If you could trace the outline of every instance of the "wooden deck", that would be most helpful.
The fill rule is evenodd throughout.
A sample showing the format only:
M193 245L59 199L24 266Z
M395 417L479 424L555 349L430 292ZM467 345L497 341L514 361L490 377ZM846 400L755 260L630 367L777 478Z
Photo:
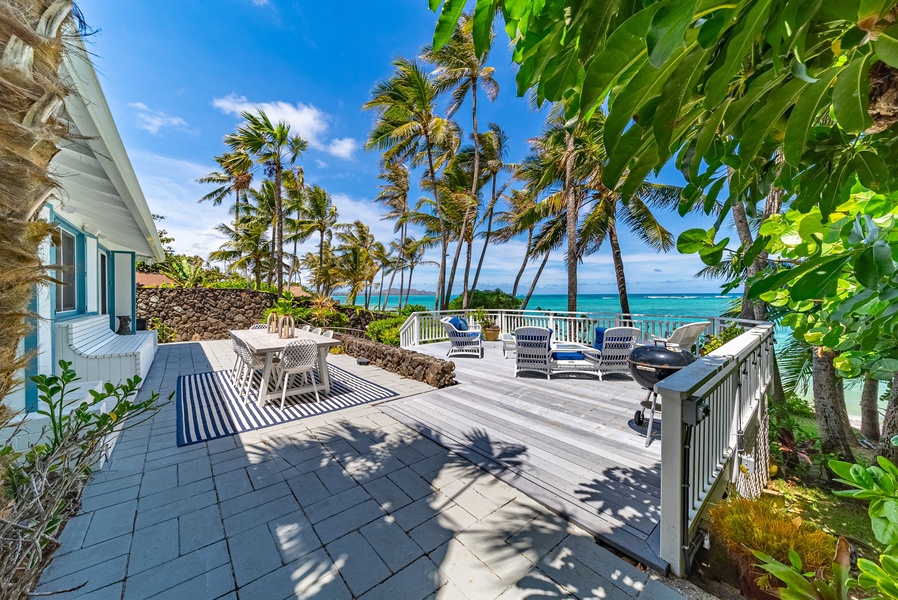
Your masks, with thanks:
M411 427L477 463L489 471L631 557L663 571L668 565L659 556L660 486L660 425L655 424L656 442L645 449L645 429L634 425L633 416L646 392L626 376L609 375L604 382L585 375L560 375L550 380L540 377L514 377L514 359L503 359L500 343L485 343L484 358L454 357L458 385L382 404L379 408ZM417 351L445 358L448 342L415 346Z

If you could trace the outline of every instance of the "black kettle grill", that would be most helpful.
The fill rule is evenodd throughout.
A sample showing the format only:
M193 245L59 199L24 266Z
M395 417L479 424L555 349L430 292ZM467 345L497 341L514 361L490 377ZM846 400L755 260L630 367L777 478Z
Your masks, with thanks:
M657 395L653 390L655 384L693 363L697 359L689 352L681 347L661 345L640 346L631 351L627 359L631 376L642 387L648 391L646 399L641 402L642 408L636 411L634 418L636 425L642 427L645 423L644 413L646 409L651 410L646 436L646 446L650 445L652 438L652 430L657 402Z

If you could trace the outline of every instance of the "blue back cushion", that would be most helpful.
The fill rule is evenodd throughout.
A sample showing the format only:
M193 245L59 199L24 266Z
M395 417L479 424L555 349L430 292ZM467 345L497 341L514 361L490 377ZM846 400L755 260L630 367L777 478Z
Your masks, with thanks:
M466 331L470 328L469 327L468 323L465 318L461 317L457 317L459 318L457 319L459 323L456 327L459 331Z
M554 360L584 360L584 355L579 352L553 352L552 356Z
M553 337L553 329L548 329L548 339L550 343Z
M602 348L606 328L600 327L595 327L595 337L593 347L594 349L601 350Z
M457 330L462 330L460 320L458 317L452 317L449 319L449 323Z

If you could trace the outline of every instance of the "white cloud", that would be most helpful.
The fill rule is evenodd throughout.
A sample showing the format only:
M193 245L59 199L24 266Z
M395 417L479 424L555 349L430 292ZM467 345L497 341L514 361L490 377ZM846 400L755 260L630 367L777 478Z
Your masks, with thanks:
M326 135L333 117L313 105L299 102L293 104L283 101L261 102L251 102L244 96L231 94L222 98L213 99L213 105L224 113L237 116L246 111L251 112L264 111L273 122L283 121L290 125L292 132L297 133L309 142L310 147L345 160L351 160L355 151L359 145L357 140L347 137L328 140Z
M269 5L269 0L251 0L254 5L260 7Z
M141 102L133 102L128 105L135 109L138 127L147 131L154 135L158 135L161 129L170 127L178 129L187 130L187 123L183 118L167 114L166 112L151 109L145 104Z
M325 151L336 157L348 160L352 159L354 152L358 149L359 143L353 138L338 138L330 141Z
M315 163L317 167L322 168L322 169L328 167L328 163L318 159L315 159Z
M210 191L210 187L195 183L197 179L214 170L214 165L205 165L181 159L163 156L145 151L131 151L129 155L152 213L164 215L166 219L157 224L160 229L164 229L175 239L173 246L176 252L206 257L209 252L217 249L224 239L214 228L220 222L230 222L233 218L225 205L213 206L210 202L198 203L199 199Z

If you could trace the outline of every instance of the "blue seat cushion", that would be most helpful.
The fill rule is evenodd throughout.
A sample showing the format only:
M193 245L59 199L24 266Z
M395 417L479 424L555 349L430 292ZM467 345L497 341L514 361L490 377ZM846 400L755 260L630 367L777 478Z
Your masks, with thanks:
M607 328L599 327L595 327L595 337L594 341L593 348L601 351L602 349L605 332Z
M461 325L460 319L457 317L452 317L449 319L449 323L457 330L462 330Z
M551 357L555 360L584 360L585 358L583 354L579 352L553 352Z
M466 331L470 328L466 319L462 317L458 317L457 319L459 323L456 327L459 331Z

